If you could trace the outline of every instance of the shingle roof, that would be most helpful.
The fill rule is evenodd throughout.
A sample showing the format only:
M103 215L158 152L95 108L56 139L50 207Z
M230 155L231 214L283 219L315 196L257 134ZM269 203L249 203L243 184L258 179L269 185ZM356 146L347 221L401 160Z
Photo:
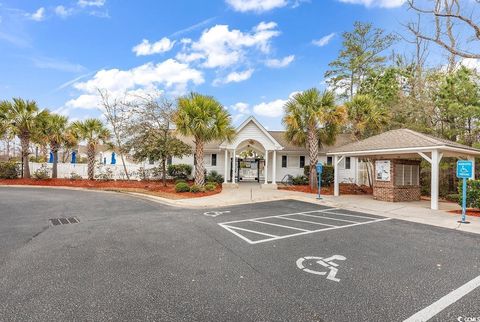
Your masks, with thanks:
M290 152L297 152L306 151L306 147L300 147L292 144L286 139L285 135L285 131L268 131L271 136L282 146L284 147L283 151ZM350 134L339 134L334 144L330 146L322 146L319 151L319 153L328 153L331 149L339 147L352 142L354 140Z
M306 151L305 147L301 147L294 145L287 141L285 135L285 131L267 131L280 145L284 147L283 152L302 152ZM352 142L353 140L351 134L342 134L338 135L335 143L331 146L321 147L318 153L326 153L330 151L330 149L344 145ZM217 141L212 141L205 144L205 150L218 150L220 145L223 142ZM185 143L190 145L193 149L195 145L192 139L194 138L181 136L177 134L177 137Z
M351 152L386 150L411 148L432 147L443 147L458 148L472 151L473 152L480 152L480 150L451 141L424 134L408 129L398 129L385 132L375 136L370 137L366 139L334 148L329 151L330 153Z

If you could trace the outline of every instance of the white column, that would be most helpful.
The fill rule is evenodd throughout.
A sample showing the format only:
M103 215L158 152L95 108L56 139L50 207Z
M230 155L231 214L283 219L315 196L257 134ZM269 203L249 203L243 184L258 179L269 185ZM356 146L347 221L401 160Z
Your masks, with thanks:
M272 167L272 184L276 184L276 169L277 165L276 156L276 150L273 150Z
M265 164L264 175L265 179L264 183L267 184L268 182L268 156L269 152L267 149L265 152Z
M472 161L473 167L472 175L471 179L474 180L475 180L475 157L473 156L469 156L468 159L470 161Z
M439 184L439 162L440 162L438 150L433 150L431 156L431 161L432 159L431 166L431 209L436 210L438 210L438 206Z
M233 150L232 163L232 183L236 183L236 149Z
M227 183L228 181L228 177L227 179L228 175L228 149L225 149L224 170L224 183Z
M334 196L339 196L340 192L339 191L339 163L341 160L342 159L338 157L340 156L335 155L334 158L333 162L334 166Z

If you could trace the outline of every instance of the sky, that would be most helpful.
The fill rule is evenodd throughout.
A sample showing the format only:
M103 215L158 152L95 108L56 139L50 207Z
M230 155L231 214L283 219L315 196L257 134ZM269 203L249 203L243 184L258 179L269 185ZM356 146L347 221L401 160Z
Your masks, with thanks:
M282 130L281 120L284 102L294 93L313 87L325 88L324 73L341 48L342 32L351 30L355 21L370 22L388 32L407 33L402 26L410 20L411 13L402 5L405 0L179 0L175 1L141 0L132 1L118 0L32 0L26 1L0 0L0 99L20 97L37 101L40 107L67 115L73 120L99 116L97 88L106 89L114 95L141 94L159 90L170 98L193 91L214 96L229 110L236 125L252 114L269 130Z

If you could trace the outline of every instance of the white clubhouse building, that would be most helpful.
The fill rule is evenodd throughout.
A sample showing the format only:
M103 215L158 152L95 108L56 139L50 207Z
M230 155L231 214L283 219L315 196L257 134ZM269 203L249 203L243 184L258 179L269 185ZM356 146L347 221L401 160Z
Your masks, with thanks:
M276 188L277 184L285 180L288 175L295 177L304 174L304 166L309 164L308 154L305 148L293 145L285 140L284 131L268 131L251 115L236 130L236 136L232 142L211 142L205 145L205 154L204 159L207 172L214 170L224 176L224 187L234 187L243 182L260 182L264 188ZM357 157L346 157L339 165L339 176L340 182L359 183ZM337 147L352 142L350 135L342 134L337 137L336 143L331 147L321 147L319 153L319 161L325 164L332 164L332 157L327 157L327 153L330 148ZM180 159L175 157L172 161L173 164L185 163L194 165L194 155ZM189 138L182 139L193 146L193 143Z

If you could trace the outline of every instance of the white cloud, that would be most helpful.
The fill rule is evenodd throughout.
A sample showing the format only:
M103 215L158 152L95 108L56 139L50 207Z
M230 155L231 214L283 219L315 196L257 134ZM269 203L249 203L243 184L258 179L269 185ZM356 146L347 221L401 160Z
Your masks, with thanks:
M239 102L235 104L230 106L230 110L234 111L233 112L232 115L233 113L232 121L235 123L240 120L245 118L245 117L251 113L250 110L249 104L243 102Z
M331 33L317 40L313 40L312 43L316 46L321 47L325 46L330 43L330 42L336 34L335 33Z
M214 80L214 85L222 84L226 84L234 82L240 82L244 81L248 79L253 75L254 69L250 69L240 72L233 72L229 73L226 77L222 79L218 79Z
M36 21L41 21L45 19L45 9L44 7L40 7L38 10L31 14L26 14L29 19Z
M287 56L282 59L270 59L266 61L266 66L273 68L282 68L287 66L294 61L295 57L294 55L291 55Z
M286 6L289 2L286 0L226 0L226 3L232 7L235 11L244 12L252 11L257 13L269 11L276 8L280 8Z
M230 107L236 112L243 114L249 114L250 112L249 108L249 104L243 102L239 102L235 104Z
M85 67L79 64L72 63L64 60L45 57L33 57L30 58L33 63L35 67L45 69L50 69L62 71L67 72L71 72L73 73L85 71Z
M264 53L270 52L270 40L281 33L278 31L276 22L261 22L250 32L244 32L234 29L230 30L228 25L217 25L204 31L198 41L190 43L184 42L184 49L176 58L182 61L189 62L198 60L202 62L202 67L209 68L228 67L239 63L245 60L246 53L247 49L255 48Z
M67 8L61 5L55 7L54 11L56 15L57 15L62 18L65 18L73 14L73 9L71 8Z
M253 107L253 111L257 114L262 116L271 117L278 117L284 114L284 106L287 101L282 99L278 99L270 102L263 102Z
M156 54L165 52L170 51L173 47L176 41L172 41L166 37L164 37L157 42L151 43L147 39L143 39L141 43L133 47L132 51L136 53L137 56L143 56Z
M474 69L478 71L480 71L480 60L478 59L469 58L465 58L460 61L460 64L470 69Z
M81 7L101 7L105 5L106 1L107 0L80 0L76 3Z
M85 82L74 83L74 88L84 93L77 98L66 102L66 107L81 108L94 108L98 105L95 104L98 89L104 89L109 91L112 96L118 96L123 95L127 92L138 91L149 91L156 90L158 86L162 86L176 93L183 93L189 83L200 84L204 82L203 76L201 72L191 68L186 64L180 63L173 59L169 59L157 64L149 63L127 70L112 69L98 71L93 78Z
M279 99L268 102L263 102L254 106L253 109L254 113L255 113L262 116L271 117L273 118L282 116L284 113L284 107L288 100L288 99ZM290 94L288 98L290 99L300 92L299 91L295 91Z
M373 7L390 8L394 8L402 6L405 2L407 0L337 0L344 3L357 4L363 5L367 7Z

